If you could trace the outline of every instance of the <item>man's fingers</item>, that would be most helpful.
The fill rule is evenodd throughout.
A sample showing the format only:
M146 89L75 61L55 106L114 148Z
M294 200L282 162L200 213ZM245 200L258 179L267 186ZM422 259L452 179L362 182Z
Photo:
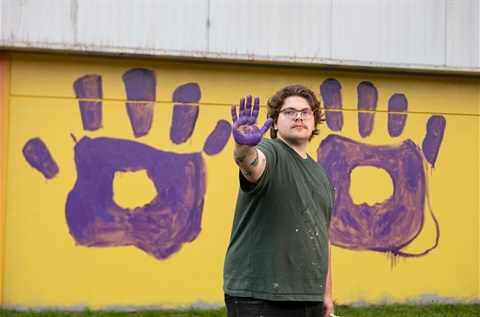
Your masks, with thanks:
M251 125L256 123L256 119L258 116L259 110L259 106L260 102L258 97L255 97L253 107L253 112L252 109L252 96L248 94L246 98L241 98L239 104L239 109L237 117L236 105L232 105L231 111L232 115L232 120L234 124L238 120L245 121L244 124L251 124Z
M239 111L239 116L241 117L245 116L245 98L241 98L240 100Z
M252 101L252 97L251 95L247 95L246 100L245 115L247 116L251 116Z
M237 120L238 119L236 109L236 105L234 105L236 104L232 105L231 110L232 121L234 124Z
M260 130L261 135L264 135L268 130L271 126L273 122L273 119L271 118L267 119L266 121Z
M260 104L260 101L258 97L255 97L253 109L252 114L253 117L257 118L258 116Z

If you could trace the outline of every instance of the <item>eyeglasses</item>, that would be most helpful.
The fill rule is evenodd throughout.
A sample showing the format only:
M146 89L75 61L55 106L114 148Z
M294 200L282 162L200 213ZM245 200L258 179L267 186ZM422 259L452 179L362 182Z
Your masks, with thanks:
M285 114L283 115L288 119L294 119L297 117L297 113L300 113L302 119L308 120L312 118L313 114L314 113L310 110L306 109L301 110L289 109L285 109L278 112Z

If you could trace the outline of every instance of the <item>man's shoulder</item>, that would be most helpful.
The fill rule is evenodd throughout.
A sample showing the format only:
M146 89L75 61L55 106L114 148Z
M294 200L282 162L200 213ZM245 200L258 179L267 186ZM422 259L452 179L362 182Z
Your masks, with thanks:
M272 139L264 138L259 142L258 146L260 149L265 148L272 147L273 145L273 141Z
M275 141L269 138L262 138L260 142L260 144L270 144L274 142Z
M275 139L263 138L258 145L258 148L265 154L267 154L269 152L272 154L278 153L280 148L282 147L278 139Z
M269 147L277 147L281 146L279 139L276 139L264 138L260 141L259 145Z

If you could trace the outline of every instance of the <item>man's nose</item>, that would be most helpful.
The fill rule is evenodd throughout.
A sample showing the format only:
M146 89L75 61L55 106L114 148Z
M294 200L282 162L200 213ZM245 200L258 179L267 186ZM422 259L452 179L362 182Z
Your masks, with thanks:
M303 117L301 112L297 111L295 115L294 120L299 120L297 119L303 120Z

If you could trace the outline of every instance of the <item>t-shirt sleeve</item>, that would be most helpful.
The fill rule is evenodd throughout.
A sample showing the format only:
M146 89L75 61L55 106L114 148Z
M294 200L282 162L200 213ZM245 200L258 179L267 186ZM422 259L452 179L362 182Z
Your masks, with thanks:
M256 191L261 189L268 181L273 173L275 166L276 151L274 142L269 139L262 139L260 143L257 145L257 149L261 151L265 156L266 162L266 166L264 171L258 182L254 184L250 182L245 178L241 172L239 172L240 184L241 190L247 193L252 193Z

